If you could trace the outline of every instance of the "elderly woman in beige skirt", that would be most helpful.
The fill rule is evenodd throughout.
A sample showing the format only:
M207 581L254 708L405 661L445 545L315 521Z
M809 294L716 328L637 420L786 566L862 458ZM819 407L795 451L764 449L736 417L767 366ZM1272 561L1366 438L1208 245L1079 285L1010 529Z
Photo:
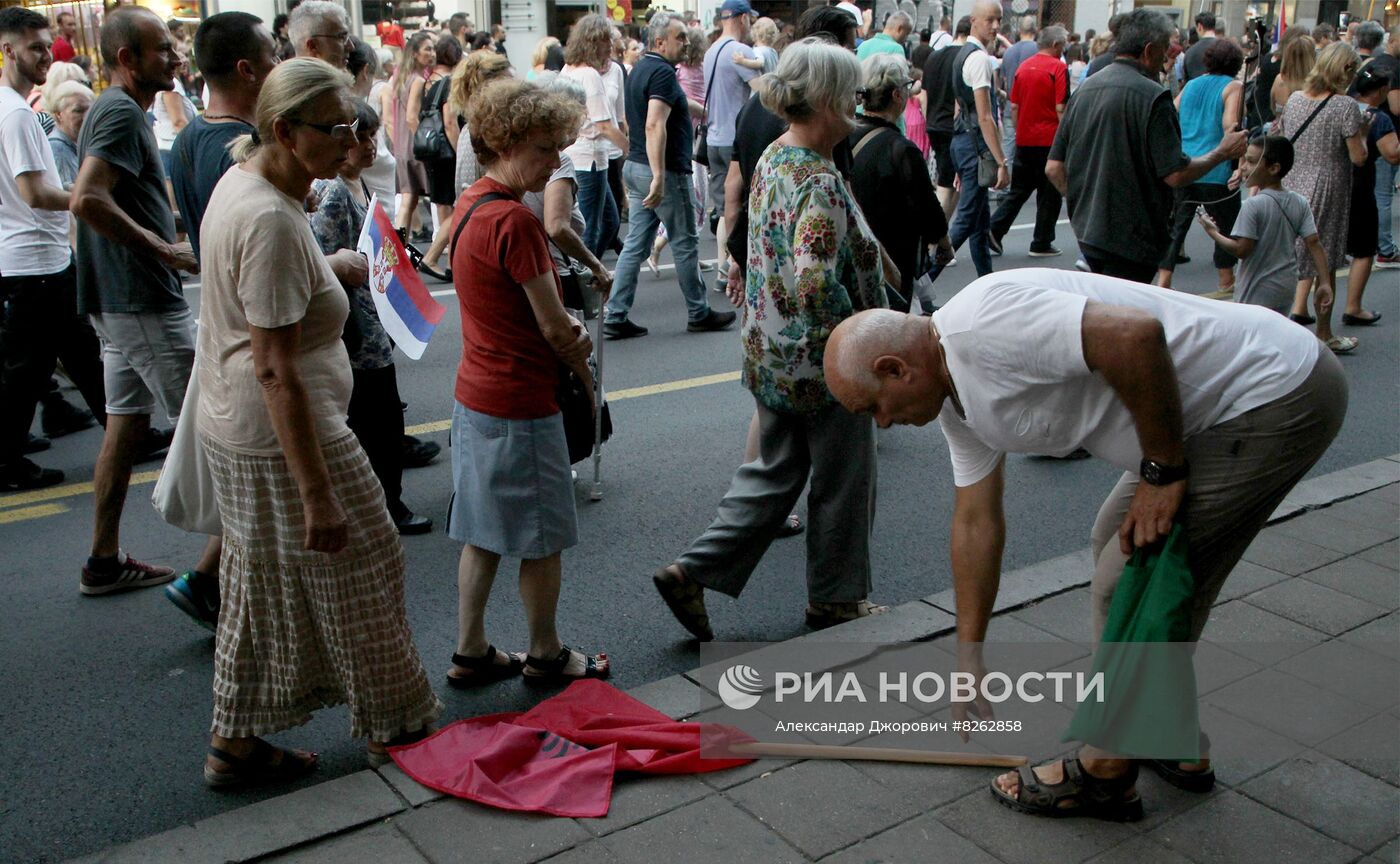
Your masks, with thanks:
M333 177L356 139L349 77L318 60L296 59L280 64L264 83L256 109L256 132L234 143L235 166L216 186L201 230L206 268L200 316L198 368L202 393L197 420L223 519L224 545L220 578L223 601L217 632L211 741L204 771L207 784L220 787L295 777L316 767L316 754L278 748L256 737L305 723L316 708L348 703L352 737L368 737L371 764L386 761L385 745L419 739L442 708L427 680L406 620L403 593L404 559L398 536L369 461L346 423L352 373L341 337L349 302L313 235L302 206L313 179Z

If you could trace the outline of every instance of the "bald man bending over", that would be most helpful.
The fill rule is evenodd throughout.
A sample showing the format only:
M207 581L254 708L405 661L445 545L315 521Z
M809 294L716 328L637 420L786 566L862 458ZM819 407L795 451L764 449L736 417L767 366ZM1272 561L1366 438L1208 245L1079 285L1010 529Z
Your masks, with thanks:
M984 675L980 648L998 590L1005 526L1002 512L1005 453L1063 456L1080 447L1124 470L1091 529L1095 565L1091 593L1095 641L1102 632L1116 584L1132 549L1164 540L1174 520L1185 525L1197 590L1192 609L1192 641L1198 639L1223 582L1278 504L1324 452L1340 428L1347 404L1347 382L1338 361L1308 331L1261 307L1223 303L1100 275L1049 269L1023 269L983 276L928 319L884 310L865 311L841 323L829 339L824 363L827 386L849 411L872 413L879 426L926 424L937 416L949 446L956 489L950 542L962 669ZM1073 806L1078 815L1140 819L1141 803L1134 788L1138 765L1085 745L1074 759L997 777L992 792L1011 807L1028 813ZM1198 763L1149 763L1171 783L1196 791L1209 790L1213 775L1207 758ZM967 703L957 703L953 718L966 719Z

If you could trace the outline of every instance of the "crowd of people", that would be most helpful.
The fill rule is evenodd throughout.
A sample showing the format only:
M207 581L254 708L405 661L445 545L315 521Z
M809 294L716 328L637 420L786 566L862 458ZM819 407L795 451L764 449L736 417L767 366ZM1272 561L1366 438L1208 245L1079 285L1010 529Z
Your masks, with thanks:
M1115 16L1101 36L1027 18L1003 36L1002 3L986 0L911 46L915 22L898 11L876 26L851 3L812 7L791 25L756 16L746 0L723 0L713 34L661 11L633 39L600 14L579 17L564 40L543 39L526 66L511 67L500 28L477 34L465 15L432 32L380 25L380 50L355 36L341 4L307 0L271 26L242 11L209 16L189 39L141 6L107 12L98 38L106 86L95 99L79 65L54 62L68 25L17 6L0 10L0 286L4 294L0 484L9 491L54 485L63 475L31 462L33 417L61 363L105 431L94 471L95 525L80 589L93 596L155 585L217 637L207 783L219 787L295 777L316 767L315 753L280 749L261 737L304 722L317 707L345 703L372 764L430 731L441 710L406 622L402 536L432 528L405 503L404 467L424 461L423 443L405 438L393 344L378 316L357 239L377 198L407 240L426 245L421 272L455 287L464 336L453 392L450 536L459 543L459 631L447 684L468 689L516 676L548 684L609 675L608 654L567 646L555 626L564 554L579 538L559 386L565 375L594 387L586 308L596 307L607 340L646 336L631 316L640 268L668 244L692 334L740 328L743 382L755 401L746 453L710 525L652 579L669 611L699 640L713 639L705 589L738 596L771 542L806 531L807 622L816 629L878 613L870 557L878 468L874 427L941 420L957 483L952 545L960 640L982 640L1000 569L1002 461L1007 452L1096 455L1125 470L1093 529L1095 620L1100 626L1126 555L1184 519L1201 567L1193 639L1226 577L1269 514L1338 433L1347 387L1339 361L1357 342L1332 330L1333 272L1352 258L1344 326L1374 325L1361 300L1369 269L1397 264L1388 216L1394 190L1400 33L1363 22L1344 38L1295 28L1246 71L1246 48L1202 12L1186 48L1166 17L1150 8ZM132 465L170 442L150 425L155 411L196 425L223 526L186 574L131 558L119 540ZM1072 804L1095 816L1130 809L1135 764L1087 750L1078 764L999 778L998 795L1032 812ZM1064 201L1085 269L993 271L1014 220L1036 196L1030 256L1052 258ZM530 641L523 653L497 649L488 638L484 611L502 558L516 558ZM1218 287L1235 305L1170 289L1194 215L1215 244ZM939 310L932 285L966 243L979 278ZM718 241L715 284L739 311L712 308L698 248L706 222ZM1224 444L1246 427L1271 430L1244 457ZM197 327L181 274L203 274ZM191 58L205 87L179 83ZM809 527L792 515L805 487Z

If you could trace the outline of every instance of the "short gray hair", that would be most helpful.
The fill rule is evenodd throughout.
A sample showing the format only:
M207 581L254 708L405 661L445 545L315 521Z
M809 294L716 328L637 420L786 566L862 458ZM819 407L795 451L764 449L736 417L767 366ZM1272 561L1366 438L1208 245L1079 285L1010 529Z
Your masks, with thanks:
M1024 15L1019 22L1019 33L1024 34L1034 34L1037 30L1038 23L1035 15Z
M532 81L537 86L549 93L558 94L581 105L586 105L587 97L585 90L575 79L565 77L554 71L546 70L536 74Z
M646 30L646 44L645 48L650 49L654 47L667 36L672 25L677 24L684 27L684 22L679 16L664 12L656 12L650 17Z
M70 79L62 82L51 90L47 83L43 89L43 96L46 109L52 115L58 115L64 108L67 101L74 98L85 98L90 101L95 98L93 91L82 83Z
M828 107L842 116L853 115L857 88L860 82L862 68L852 52L824 38L810 37L790 45L782 53L776 70L758 80L762 105L789 122L800 122L810 119L823 109Z
M1169 44L1173 28L1167 15L1152 8L1138 8L1123 15L1118 27L1113 30L1116 40L1115 55L1138 57L1151 45L1157 45L1164 48Z
M1386 39L1386 30L1377 22L1368 20L1359 25L1354 35L1355 47L1360 50L1374 51Z
M890 53L879 53L867 57L861 64L862 70L861 92L862 103L867 111L883 111L890 107L896 93L909 78L909 66L902 56Z
M1068 42L1068 34L1064 27L1053 25L1041 30L1037 38L1037 47L1041 49L1053 48L1055 44L1063 44Z
M299 52L304 51L307 40L316 35L317 26L329 19L333 19L349 28L349 17L344 7L339 3L328 0L305 0L291 12L288 22L288 37L294 48Z
M913 20L911 16L902 11L895 11L886 19L885 26L886 31L892 27L901 28L908 28L911 32L913 29Z

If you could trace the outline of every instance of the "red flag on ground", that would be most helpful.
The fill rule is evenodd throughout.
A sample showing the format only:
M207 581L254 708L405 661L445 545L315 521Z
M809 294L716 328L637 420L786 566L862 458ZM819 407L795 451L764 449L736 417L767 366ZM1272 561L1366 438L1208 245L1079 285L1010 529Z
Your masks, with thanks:
M411 777L428 788L498 808L573 817L599 817L607 815L614 775L621 771L656 774L704 773L746 764L750 759L701 759L701 734L711 743L717 727L712 724L678 722L599 680L582 680L524 713L502 713L457 721L420 742L390 749L395 762Z

